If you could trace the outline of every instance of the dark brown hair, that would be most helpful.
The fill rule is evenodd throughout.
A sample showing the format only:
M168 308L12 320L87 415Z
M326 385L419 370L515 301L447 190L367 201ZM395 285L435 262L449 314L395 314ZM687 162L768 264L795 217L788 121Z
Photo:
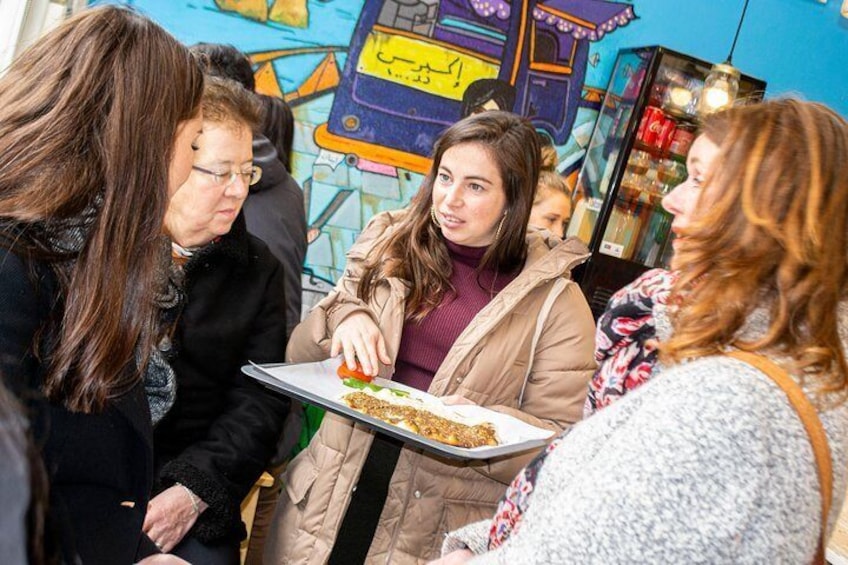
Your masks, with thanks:
M368 256L358 290L359 297L365 301L373 294L378 280L393 277L408 281L410 288L406 308L408 317L420 319L437 306L446 292L450 290L451 262L440 229L431 222L431 211L433 187L443 155L450 148L464 144L479 144L485 147L498 167L506 195L506 214L499 238L490 245L482 259L478 270L493 269L502 272L512 272L523 265L527 255L526 230L539 173L540 151L536 133L529 121L509 112L488 111L469 116L448 128L435 143L431 168L422 185L409 207L409 212L395 231Z
M191 46L189 50L196 56L206 74L235 81L251 92L255 92L255 78L250 60L247 55L232 45L200 42Z
M728 110L706 118L702 132L720 148L702 188L715 198L710 207L685 231L686 243L675 257L682 273L673 293L679 307L672 317L674 332L672 338L661 346L662 355L671 361L717 353L727 345L746 350L767 350L791 357L798 373L814 378L821 391L846 391L846 364L837 330L839 301L845 299L848 282L848 168L844 163L848 150L848 123L824 105L787 99ZM737 335L753 309L764 306L769 309L770 321L764 336L750 341L743 340Z
M161 257L160 234L168 196L169 167L179 124L197 114L203 82L202 73L188 50L152 21L125 8L106 6L86 10L66 21L25 51L0 81L0 220L28 235L18 244L49 258L49 244L42 228L55 220L78 217L86 208L100 210L69 274L56 268L65 299L61 320L57 321L57 341L44 387L49 398L63 403L71 410L89 412L101 409L108 398L118 396L137 383L143 368L132 363L136 345L149 352L155 340L156 309L153 303L157 265ZM69 258L53 256L54 263Z
M276 96L258 95L265 109L261 131L268 139L275 148L279 158L285 166L287 171L291 174L291 157L293 142L295 121L291 108L286 101Z

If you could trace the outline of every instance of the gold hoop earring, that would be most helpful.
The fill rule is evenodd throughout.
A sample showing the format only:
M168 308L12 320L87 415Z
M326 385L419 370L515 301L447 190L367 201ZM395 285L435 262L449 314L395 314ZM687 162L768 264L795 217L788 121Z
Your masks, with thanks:
M438 228L442 228L437 218L434 205L432 207L431 205L430 213L433 224Z
M497 242L499 239L503 226L504 222L506 218L506 212L502 217L501 221L499 223L493 242Z

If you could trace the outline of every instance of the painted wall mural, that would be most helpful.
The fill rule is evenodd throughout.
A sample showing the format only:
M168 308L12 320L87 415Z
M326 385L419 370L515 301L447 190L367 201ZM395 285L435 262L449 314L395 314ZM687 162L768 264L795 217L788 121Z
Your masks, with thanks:
M327 292L342 273L346 252L368 220L377 212L404 207L415 193L429 164L427 157L440 130L477 108L506 108L529 117L539 131L550 137L559 151L559 171L568 177L578 169L619 47L660 44L709 60L720 60L734 33L742 0L715 0L712 13L705 17L700 2L573 0L136 0L128 3L154 18L187 44L201 41L231 43L248 54L253 62L259 91L284 98L292 107L296 121L292 172L304 190L310 240L303 280L305 309ZM757 44L746 45L744 31L733 61L747 72L769 80L769 90L793 69L746 64L799 48L790 41L772 45L770 53L753 56ZM811 0L763 0L772 6L792 4L790 11L756 13L754 5L747 16L753 36L790 16L798 26L798 10L818 9ZM838 25L813 48L836 61L848 51L848 30ZM817 77L831 82L822 92L848 92L848 80L841 71ZM818 25L829 15L819 10L809 25ZM847 103L830 103L846 114Z
M380 161L382 147L404 154L382 160L423 173L427 167L426 158L441 130L478 108L503 108L530 117L537 129L548 134L557 146L567 143L581 102L590 41L596 41L635 18L632 5L596 0L515 0L511 2L483 0L366 1L350 42L347 64L335 95L328 123L318 128L316 142L329 150L353 151L356 156Z
M416 191L429 164L428 155L440 131L478 107L511 109L526 116L561 149L564 172L574 171L590 132L605 84L585 85L586 70L599 59L590 62L589 47L636 18L631 4L598 0L379 0L279 1L218 0L165 6L156 2L132 2L136 7L166 25L184 42L217 41L232 43L247 53L254 64L258 91L284 98L292 106L297 123L292 171L304 190L310 241L303 280L305 308L326 293L342 273L346 252L366 222L376 213L405 206ZM170 24L187 18L194 23L191 33L181 33ZM223 26L230 31L222 37L210 31Z

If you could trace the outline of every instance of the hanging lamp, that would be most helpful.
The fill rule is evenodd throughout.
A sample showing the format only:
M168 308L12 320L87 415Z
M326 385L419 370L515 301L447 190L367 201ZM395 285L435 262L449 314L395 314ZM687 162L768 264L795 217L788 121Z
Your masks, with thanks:
M709 114L732 105L736 98L739 88L740 71L732 65L732 58L739 35L746 13L749 0L745 0L742 11L730 51L724 63L714 64L706 78L698 105L698 112L703 115Z

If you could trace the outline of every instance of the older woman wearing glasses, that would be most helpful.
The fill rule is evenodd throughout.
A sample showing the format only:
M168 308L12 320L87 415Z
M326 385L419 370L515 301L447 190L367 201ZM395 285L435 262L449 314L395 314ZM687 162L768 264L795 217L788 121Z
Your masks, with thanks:
M270 362L283 360L287 340L283 267L262 242L247 233L241 209L251 185L258 181L262 171L253 165L252 130L260 120L261 107L251 94L232 81L208 78L202 101L203 121L192 173L172 197L164 223L172 240L174 261L184 273L185 305L173 335L161 345L175 372L177 400L155 429L156 468L160 492L151 500L143 529L162 551L173 553L193 563L216 564L238 563L238 546L244 532L239 505L272 456L290 401L274 395L243 376L239 368L249 361Z

